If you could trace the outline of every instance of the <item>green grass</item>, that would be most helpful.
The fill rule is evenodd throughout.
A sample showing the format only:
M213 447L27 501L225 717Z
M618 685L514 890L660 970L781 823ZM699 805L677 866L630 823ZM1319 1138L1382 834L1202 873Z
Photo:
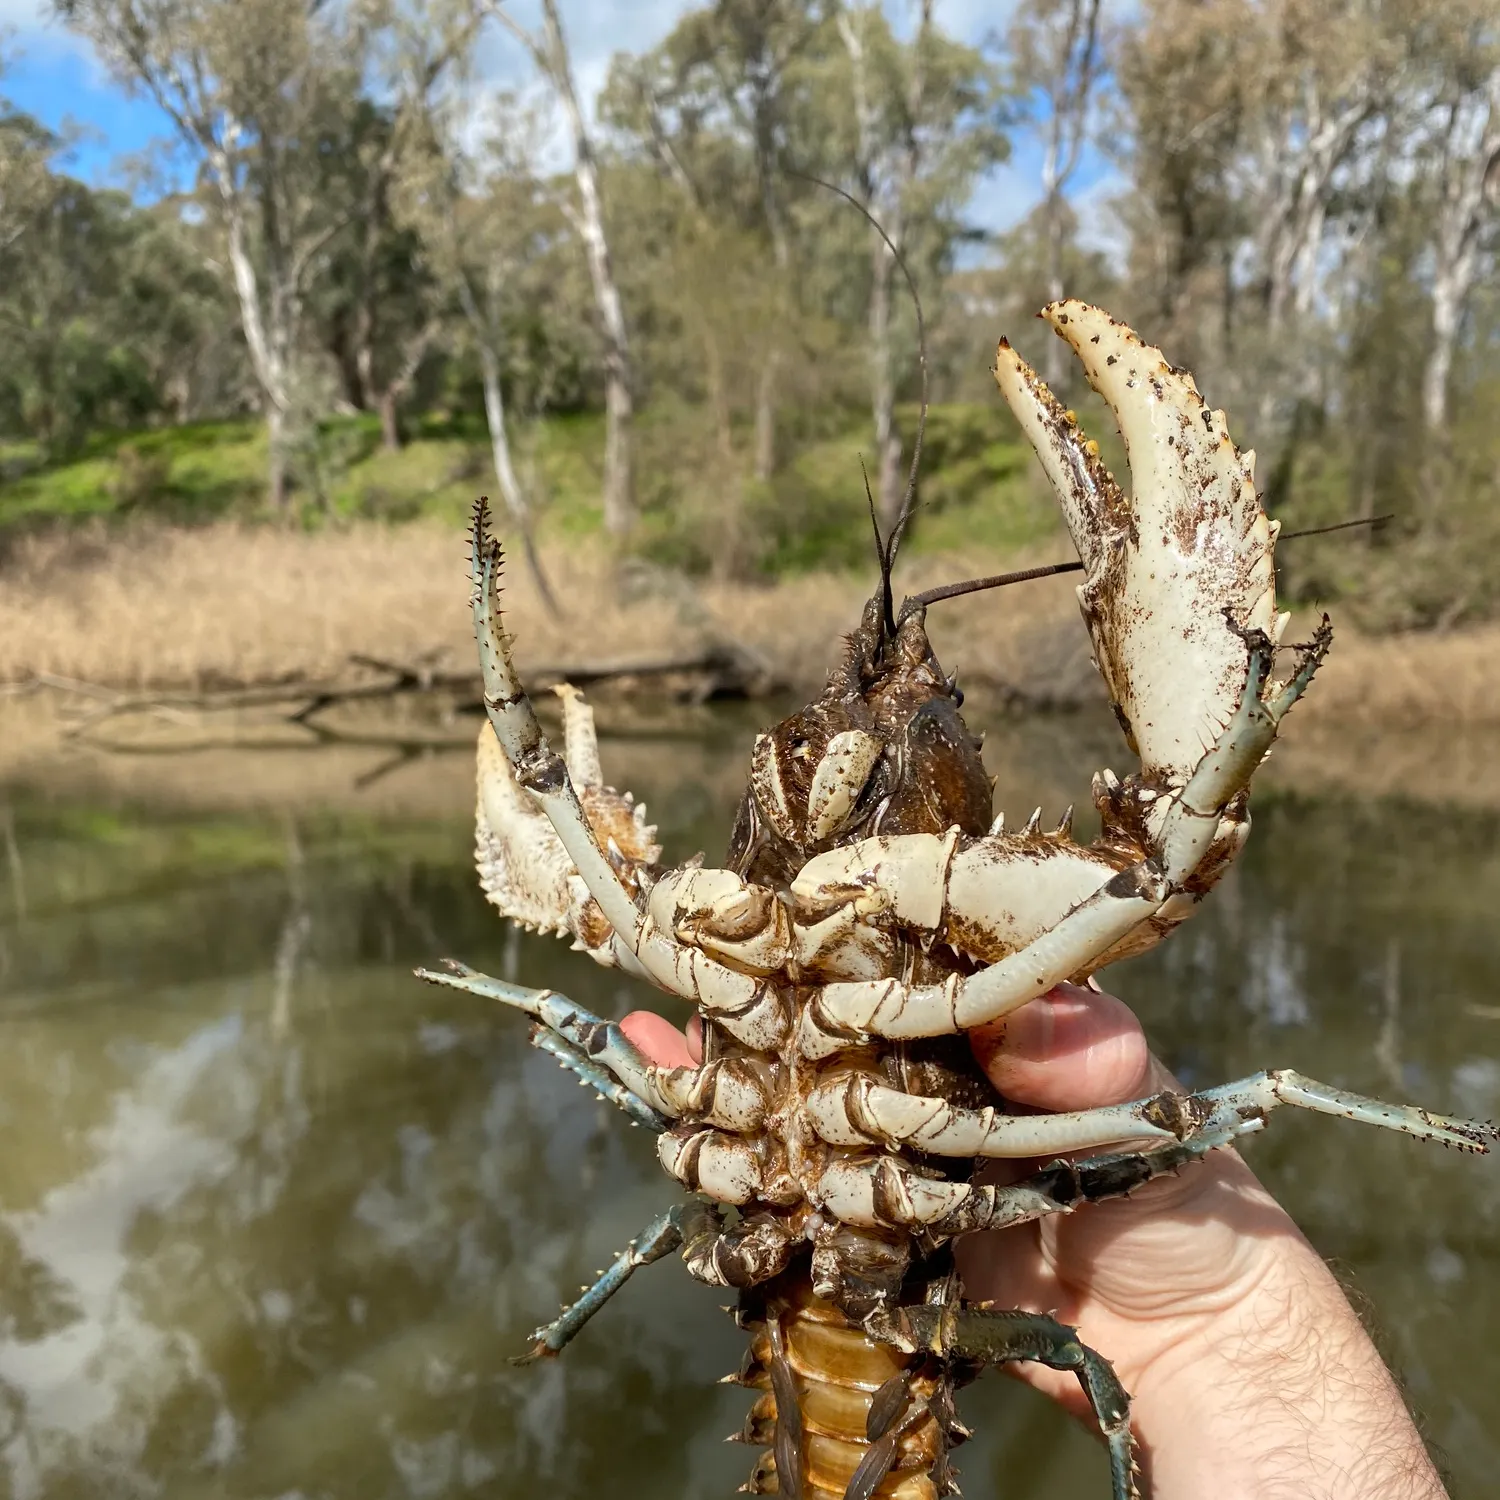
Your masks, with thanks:
M97 437L68 462L25 468L36 456L23 444L0 445L0 531L44 523L131 514L187 525L233 515L264 519L265 431L259 421L245 418ZM478 494L495 488L483 420L437 416L414 421L402 451L385 452L373 417L331 420L301 444L294 461L299 513L306 525L357 517L397 522L427 516L457 522ZM986 405L947 405L931 410L920 490L922 508L910 538L913 551L1009 551L1057 533L1056 513L1031 475L1027 451L999 412ZM852 412L845 423L823 423L824 435L803 443L770 483L741 482L753 567L769 575L821 567L864 567L869 545L859 456L870 448L867 421ZM707 424L699 410L661 404L638 415L635 484L644 519L636 546L666 562L696 570L710 566L722 516ZM513 434L514 460L538 508L544 539L585 538L599 531L603 424L600 415L553 416ZM909 433L916 415L900 412L901 428Z
M259 422L218 420L128 434L103 434L92 437L81 453L64 462L27 469L0 482L0 530L33 521L80 519L134 510L159 514L174 520L211 519L259 503L265 460L265 435ZM20 445L9 461L18 468L24 460L25 451Z

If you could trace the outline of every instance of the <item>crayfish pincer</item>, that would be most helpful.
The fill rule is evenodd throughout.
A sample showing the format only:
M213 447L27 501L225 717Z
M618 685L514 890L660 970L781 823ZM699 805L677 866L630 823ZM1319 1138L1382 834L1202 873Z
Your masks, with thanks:
M757 737L729 848L720 868L666 867L642 808L604 784L590 709L578 692L563 690L564 753L549 745L520 681L499 608L500 554L480 505L472 528L473 606L489 716L479 742L478 867L485 893L511 919L568 936L595 959L691 1003L703 1023L698 1066L656 1067L618 1028L552 991L524 989L457 966L422 977L505 1002L533 1018L532 1039L657 1135L661 1165L689 1194L640 1234L581 1299L535 1335L534 1353L557 1353L637 1268L679 1249L695 1278L734 1290L751 1346L736 1379L756 1393L742 1436L765 1449L746 1488L806 1500L924 1499L955 1493L949 1451L963 1436L953 1391L985 1365L1034 1360L1076 1375L1107 1445L1115 1500L1141 1494L1128 1397L1108 1360L1053 1317L968 1303L950 1247L957 1236L1029 1222L1127 1192L1260 1128L1277 1105L1299 1105L1482 1153L1494 1129L1360 1097L1281 1069L1204 1090L1065 1114L1011 1113L975 1063L963 1034L1162 940L1203 901L1248 835L1248 784L1330 646L1326 620L1306 644L1283 648L1272 558L1277 532L1257 498L1252 465L1189 378L1122 324L1090 306L1064 301L1044 310L1120 422L1135 488L1128 496L1037 374L1002 341L994 375L1051 480L1082 562L1081 609L1114 712L1141 764L1123 779L1102 771L1093 784L1102 832L1087 846L1035 819L1013 830L992 815L990 778L924 627L929 598L891 599L895 536L881 548L881 582L818 699ZM1045 1159L1069 1157L1002 1187L974 1180L985 1158Z

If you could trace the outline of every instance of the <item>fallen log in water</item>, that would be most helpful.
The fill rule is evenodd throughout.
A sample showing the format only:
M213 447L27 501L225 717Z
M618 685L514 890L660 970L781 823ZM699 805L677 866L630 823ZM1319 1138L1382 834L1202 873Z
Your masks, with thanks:
M460 699L451 710L482 712L478 671L445 671L429 663L408 664L352 654L350 663L363 671L358 677L318 681L293 679L206 690L154 690L126 692L74 678L43 674L6 687L15 692L49 689L80 698L88 703L73 725L73 734L83 734L107 721L140 713L166 717L280 708L278 719L312 729L315 720L334 707L420 694L445 694ZM582 687L607 683L619 691L656 691L689 702L768 696L784 687L768 663L741 645L713 642L694 650L668 654L541 666L528 673L528 688L536 693L565 682Z

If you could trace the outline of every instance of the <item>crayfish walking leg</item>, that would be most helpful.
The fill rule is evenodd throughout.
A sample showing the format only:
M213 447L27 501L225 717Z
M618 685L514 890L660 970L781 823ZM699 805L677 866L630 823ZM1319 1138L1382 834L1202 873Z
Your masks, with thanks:
M991 1364L1027 1361L1074 1372L1088 1400L1109 1450L1114 1500L1140 1500L1134 1440L1129 1427L1130 1400L1108 1360L1078 1339L1077 1331L1044 1314L976 1308L948 1309L926 1307L907 1309L904 1315L916 1340L933 1348L940 1347L945 1355Z
M1267 1113L1284 1104L1391 1129L1481 1154L1498 1137L1494 1126L1446 1117L1420 1107L1393 1104L1319 1082L1288 1069L1264 1071L1239 1080L1190 1094L1168 1090L1126 1103L1086 1110L1034 1116L1018 1116L950 1106L940 1099L901 1093L857 1076L813 1093L818 1123L836 1144L856 1145L868 1140L890 1139L940 1157L1014 1158L1100 1147L1113 1142L1186 1140L1259 1129ZM850 1101L879 1132L858 1129L848 1119Z
M522 1365L540 1357L558 1354L615 1293L619 1291L638 1268L655 1263L683 1246L717 1235L723 1226L715 1207L699 1199L692 1199L678 1204L654 1220L642 1233L635 1237L576 1302L567 1307L556 1320L534 1331L531 1351L512 1362Z
M513 985L448 959L445 971L417 969L416 976L432 984L455 988L495 1000L524 1012L564 1045L547 1044L546 1048L589 1083L601 1069L623 1086L624 1094L601 1087L599 1091L644 1124L659 1129L652 1116L676 1117L681 1110L685 1088L696 1075L696 1069L658 1069L630 1042L618 1025L596 1015L554 991ZM587 1073L562 1053L566 1050L593 1065Z

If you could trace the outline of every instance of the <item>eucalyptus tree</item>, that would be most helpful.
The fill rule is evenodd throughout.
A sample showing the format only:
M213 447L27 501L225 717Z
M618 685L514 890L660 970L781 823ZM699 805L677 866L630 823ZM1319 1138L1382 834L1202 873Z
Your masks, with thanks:
M38 211L51 197L54 190L52 160L62 144L58 136L29 115L0 102L0 249L10 249L36 228Z
M777 420L788 340L784 329L795 314L789 288L799 256L792 203L807 187L788 173L812 168L805 142L793 141L796 119L805 117L816 69L808 67L826 38L826 7L810 0L722 0L687 11L660 45L641 55L615 57L600 109L617 134L644 151L682 195L683 219L701 244L710 244L735 231L762 239L774 292L763 327L744 331L758 346L753 407L752 472L757 481L769 480L778 463ZM722 349L706 344L711 387L719 386L723 364ZM729 405L721 388L714 391L713 402L722 413ZM720 420L720 447L729 443L727 423Z
M542 0L542 25L534 31L522 25L502 0L482 0L487 9L530 54L540 74L562 107L572 143L576 202L563 202L586 257L603 346L606 418L602 513L607 532L622 538L633 529L636 518L631 456L631 424L634 411L633 370L628 331L611 255L596 149L578 90L557 0Z
M543 601L554 613L558 609L536 550L534 506L515 456L507 391L526 387L534 410L547 403L547 357L527 364L535 341L512 336L556 303L574 247L554 188L532 170L542 148L543 126L534 108L478 79L473 47L480 13L465 0L414 0L386 6L388 47L382 51L383 78L411 132L389 200L394 225L416 237L418 270L431 284L435 303L452 308L477 362L492 464L499 492Z
M310 297L310 316L319 340L335 364L344 401L355 410L378 413L383 446L389 451L401 447L400 410L426 357L436 349L447 308L436 280L427 267L420 235L412 225L399 221L393 205L401 156L409 150L413 122L399 106L359 98L351 103L345 148L327 153L325 163L331 200L359 205L349 229L330 245L328 268Z
M129 201L120 193L98 192L63 173L49 173L29 190L29 211L7 204L7 233L0 251L0 334L7 353L0 385L9 428L35 439L43 459L56 460L74 451L102 416L127 424L145 420L155 403L147 372L125 342L116 280L132 230ZM13 117L2 128L14 138L20 125Z
M34 439L44 460L66 459L97 429L135 426L164 415L198 414L208 402L233 404L239 393L240 352L223 335L223 301L181 204L168 201L140 208L122 191L93 188L64 171L65 143L28 116L10 109L0 114L0 330L7 356L0 374L0 419L10 434Z
M333 242L351 223L360 205L329 200L323 154L340 136L362 87L368 39L357 11L320 0L56 0L61 19L91 42L104 63L124 84L149 96L171 121L180 144L197 165L216 210L239 310L241 327L269 431L268 501L278 514L286 510L290 429L306 419L306 388L299 365L308 291L326 270Z
M870 398L878 467L878 505L886 525L894 524L904 490L903 443L895 418L897 388L893 306L894 256L886 239L906 256L941 276L964 232L963 216L979 176L1008 153L1004 130L1012 105L993 60L945 34L937 22L933 0L922 0L914 35L904 42L893 33L882 5L870 2L840 8L836 20L847 63L827 104L834 116L826 147L831 162L852 162L852 172L842 173L851 193L878 220L884 232L870 232L867 314Z
M1431 212L1431 343L1423 374L1422 395L1423 418L1430 437L1442 436L1448 424L1453 357L1465 311L1500 227L1500 17L1492 5L1475 0L1454 0L1434 9L1419 31L1418 71L1425 109L1417 152L1429 189Z
M1072 294L1063 279L1070 235L1076 232L1077 217L1066 202L1069 186L1079 168L1094 125L1105 72L1106 42L1101 29L1101 0L1027 0L1017 11L1009 33L1009 48L1018 86L1041 107L1031 110L1031 125L1043 144L1041 220L1046 266L1046 300L1055 301ZM1043 374L1054 391L1065 388L1074 369L1061 340L1048 341Z
M1114 67L1125 114L1119 131L1136 201L1128 208L1136 279L1160 288L1160 305L1185 353L1211 377L1245 383L1238 403L1253 412L1254 443L1272 467L1288 459L1304 412L1326 406L1347 338L1328 315L1333 302L1350 311L1330 284L1368 209L1379 157L1391 147L1397 82L1409 41L1399 7L1377 0L1150 0L1120 37Z
M803 0L725 0L688 12L660 46L636 58L616 58L604 96L604 112L626 151L649 161L680 191L685 221L701 238L722 237L728 225L761 238L778 291L771 324L745 330L760 349L754 396L753 474L764 481L776 468L776 435L794 334L820 315L844 322L853 310L864 324L883 511L889 517L899 503L901 443L895 429L898 312L892 299L894 264L883 239L813 179L836 183L870 211L924 273L944 274L965 228L964 213L978 174L1004 154L1004 93L992 63L944 34L927 4L913 39L898 40L878 5L855 9ZM865 247L851 263L850 243Z

